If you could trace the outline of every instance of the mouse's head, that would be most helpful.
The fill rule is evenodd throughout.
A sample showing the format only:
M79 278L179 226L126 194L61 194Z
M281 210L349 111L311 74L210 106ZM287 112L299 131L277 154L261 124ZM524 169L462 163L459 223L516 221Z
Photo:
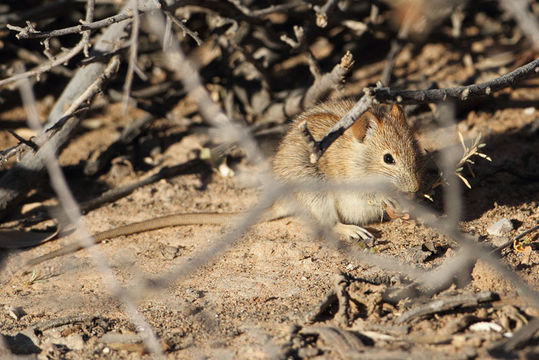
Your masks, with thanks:
M349 129L357 142L358 152L357 163L369 175L380 175L386 178L400 191L414 193L419 191L421 154L416 141L413 136L412 131L406 121L405 115L401 107L395 104L389 112L380 106L375 106L357 119L353 126Z

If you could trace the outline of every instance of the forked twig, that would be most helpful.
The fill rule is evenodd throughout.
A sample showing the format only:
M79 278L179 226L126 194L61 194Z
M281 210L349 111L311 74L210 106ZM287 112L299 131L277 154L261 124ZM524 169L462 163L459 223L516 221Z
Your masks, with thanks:
M529 63L514 70L509 73L497 78L483 83L451 88L423 90L416 91L408 90L396 90L389 88L382 87L372 88L365 88L363 97L355 104L349 112L330 129L315 149L311 149L312 158L319 159L331 144L363 114L374 102L387 103L414 104L433 103L445 101L452 99L457 100L467 100L473 97L489 95L504 88L515 85L519 82L533 75L539 74L539 57Z
M81 215L76 201L70 191L55 154L56 150L50 142L45 142L40 149L41 156L44 164L49 174L52 186L57 194L59 202L64 209L66 215L69 219L70 223L74 225L82 243L87 246L91 246L93 242L90 234L84 223L81 219ZM136 305L126 292L121 287L114 277L113 272L97 249L93 248L89 250L94 252L93 257L107 283L115 295L121 300L125 307L127 312L133 321L142 330L141 335L146 345L152 353L158 355L162 354L160 346L155 335L150 326L139 312ZM30 83L27 79L22 79L19 84L21 95L28 117L28 121L30 126L34 131L38 132L42 131L42 126L39 120L32 89Z

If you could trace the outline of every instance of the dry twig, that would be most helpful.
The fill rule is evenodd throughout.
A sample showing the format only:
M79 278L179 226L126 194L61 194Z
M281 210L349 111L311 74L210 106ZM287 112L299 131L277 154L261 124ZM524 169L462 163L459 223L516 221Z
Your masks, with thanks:
M473 295L464 294L435 300L427 304L417 307L402 314L396 321L399 324L421 317L455 309L459 307L468 307L477 305L481 303L495 301L498 297L495 293L488 291L484 291Z

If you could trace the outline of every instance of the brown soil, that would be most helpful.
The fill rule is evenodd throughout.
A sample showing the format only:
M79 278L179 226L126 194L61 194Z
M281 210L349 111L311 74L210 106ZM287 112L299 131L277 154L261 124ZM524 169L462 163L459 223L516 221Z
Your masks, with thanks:
M397 322L399 315L432 299L428 297L406 298L394 304L384 299L387 289L407 287L411 279L397 272L363 264L345 252L315 239L306 225L291 217L277 221L259 224L217 256L158 291L147 291L136 299L137 308L156 333L168 358L256 359L277 357L320 358L346 358L351 343L330 340L307 326L328 326L357 332L364 358L489 358L494 345L538 315L516 288L484 262L477 263L470 272L471 276L452 285L437 298L488 290L498 293L499 300L424 317L401 324ZM54 358L137 358L146 353L137 336L137 329L121 301L114 295L86 250L29 268L21 267L25 261L74 241L73 235L31 249L11 252L3 261L0 301L0 329L14 352L47 354ZM512 221L515 229L504 235L509 240L538 223L539 182L529 177L539 172L539 107L539 82L536 77L524 87L495 94L493 99L459 107L457 128L469 140L481 133L487 146L482 150L494 160L490 163L476 157L475 178L465 171L473 189L462 189L464 213L460 228L484 244L500 243L500 239L487 234L486 227L504 217ZM244 211L256 202L257 190L242 185L234 178L224 178L213 170L200 174L178 176L139 188L128 196L85 214L84 219L91 233L173 212ZM135 290L147 279L162 275L198 257L227 232L219 226L185 226L159 230L110 240L98 247L116 279L129 290ZM397 220L370 225L378 234L375 249L364 249L420 269L432 269L455 256L460 248L454 241L415 221ZM174 165L189 160L206 140L205 135L185 133L185 128L157 122L152 130L171 139L153 159L162 164L146 172L134 153L117 158L112 169L97 182L69 177L75 196L81 201L97 197L106 187L115 187L140 179L166 165ZM115 138L128 119L118 116L119 106L113 105L92 117L102 123L98 130L82 130L61 155L62 165L73 165L92 156L97 144L103 149ZM536 242L529 257L511 247L503 251L502 260L537 291L539 286L537 231L529 237ZM412 59L408 49L398 57L396 73L420 71L433 53L450 52L441 45L428 45ZM445 146L436 126L425 127L414 113L410 116L423 146L433 152ZM344 315L338 313L336 302L316 318L307 319L331 290L339 292L340 286L346 291L349 307ZM342 93L355 94L378 74L366 78L364 67L353 74ZM464 67L449 56L440 79L459 81ZM54 204L51 189L44 188L32 195L29 203ZM12 121L22 130L24 114L19 110L2 114L2 121ZM498 323L501 331L472 331L469 325L480 322ZM516 356L532 358L539 351L535 336L535 345L515 352ZM256 173L262 164L239 164L236 173ZM14 144L12 137L0 132L0 149ZM344 274L344 286L335 284L337 275ZM12 309L19 306L26 313L19 318ZM64 325L44 323L65 317ZM440 195L436 194L434 208L440 208ZM361 251L361 244L350 245ZM46 104L40 104L45 115Z

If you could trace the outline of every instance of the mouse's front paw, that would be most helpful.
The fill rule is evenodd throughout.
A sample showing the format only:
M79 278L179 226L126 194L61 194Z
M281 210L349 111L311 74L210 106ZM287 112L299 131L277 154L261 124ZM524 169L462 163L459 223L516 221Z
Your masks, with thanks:
M334 226L334 231L341 236L346 239L359 240L363 240L369 243L373 243L374 237L368 230L356 225L352 225L348 224L339 223Z

